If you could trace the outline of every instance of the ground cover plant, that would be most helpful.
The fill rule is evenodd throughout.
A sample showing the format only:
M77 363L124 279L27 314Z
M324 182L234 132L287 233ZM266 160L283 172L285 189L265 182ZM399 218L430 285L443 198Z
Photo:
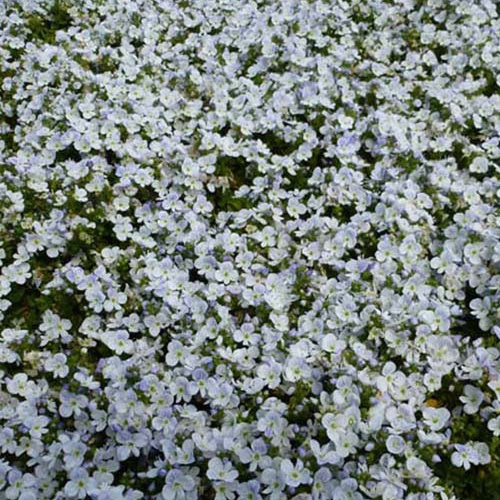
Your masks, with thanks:
M499 349L500 188L499 3L488 0L1 0L0 11L0 500L270 499L495 500L500 496L500 406Z

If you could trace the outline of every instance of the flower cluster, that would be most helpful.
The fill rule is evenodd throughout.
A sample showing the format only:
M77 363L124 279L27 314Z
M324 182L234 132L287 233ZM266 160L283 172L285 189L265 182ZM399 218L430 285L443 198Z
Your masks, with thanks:
M500 215L500 28L497 6L493 0L254 0L3 0L0 9L0 499L38 500L341 499L411 500L493 498L500 487Z

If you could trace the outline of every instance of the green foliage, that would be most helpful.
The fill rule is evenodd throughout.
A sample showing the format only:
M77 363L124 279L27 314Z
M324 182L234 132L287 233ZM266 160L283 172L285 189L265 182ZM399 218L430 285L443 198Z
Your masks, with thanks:
M490 448L490 452L492 456L492 462L485 466L473 466L467 471L453 466L447 458L435 466L435 473L441 478L447 490L452 491L459 500L500 500L500 473L499 438L497 437L491 441Z
M31 32L33 37L33 41L38 41L42 43L46 43L51 44L55 43L56 37L56 32L60 30L64 30L71 26L72 18L68 11L69 5L65 0L54 0L54 1L46 16L39 14L34 14L27 16L26 25Z

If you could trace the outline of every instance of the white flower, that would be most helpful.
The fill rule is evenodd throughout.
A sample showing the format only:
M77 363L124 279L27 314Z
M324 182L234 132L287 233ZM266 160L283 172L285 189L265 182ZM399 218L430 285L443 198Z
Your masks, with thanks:
M290 459L285 459L281 462L280 469L284 476L284 479L287 485L294 487L301 485L299 484L309 483L311 480L311 478L309 470L305 468L303 463L299 458L294 466Z
M142 498L189 500L211 495L217 499L425 499L460 494L459 474L447 474L447 452L454 466L489 468L499 429L498 279L500 257L498 200L499 108L495 1L425 2L425 12L411 12L414 2L333 2L297 0L270 2L195 0L191 2L0 1L1 44L0 161L0 359L0 498L28 500L49 499L138 500ZM482 442L469 440L470 426L454 432L470 416L481 430ZM459 401L458 408L434 407L444 391Z
M488 423L488 429L493 432L494 436L499 436L500 434L500 415L496 417L491 419Z
M345 458L356 451L356 448L359 443L359 439L357 435L353 432L349 431L343 431L334 435L334 442L336 446L336 451L341 457Z
M431 430L436 431L441 429L445 426L449 419L451 415L449 411L445 408L441 408L425 407L423 411L424 422L428 425Z
M231 482L235 480L238 476L238 472L232 466L231 462L227 461L223 462L220 458L216 457L209 460L208 465L207 477L210 479L220 481Z
M187 350L180 342L176 340L172 340L169 344L168 349L168 353L166 357L166 363L170 366L174 366L180 362L183 362L187 354Z
M424 461L414 456L411 456L406 461L406 467L409 472L415 477L420 478L426 477L428 473L429 468Z
M478 412L480 406L484 399L484 395L481 390L471 385L467 384L464 388L464 392L462 396L460 396L460 400L464 405L464 412L468 414L473 414Z
M386 439L386 444L387 450L391 453L399 455L400 454L405 450L406 446L405 440L400 436L396 435L391 435Z
M57 353L52 357L48 358L45 364L45 368L49 371L53 373L55 377L65 377L69 373L69 369L66 363L67 357L62 353Z
M168 472L166 479L165 485L162 490L162 498L165 500L183 500L189 498L195 498L194 490L196 485L194 479L190 476L180 471L175 469Z
M346 345L345 341L338 339L335 335L330 333L324 336L321 343L322 349L328 352L334 353L336 354L341 352L345 349Z
M487 172L489 167L487 158L480 156L476 157L475 157L469 166L470 171L476 173L485 173Z
M470 469L471 464L477 464L479 460L479 455L475 449L467 445L456 444L455 447L456 451L452 453L451 458L451 463L457 467L462 467L466 470Z

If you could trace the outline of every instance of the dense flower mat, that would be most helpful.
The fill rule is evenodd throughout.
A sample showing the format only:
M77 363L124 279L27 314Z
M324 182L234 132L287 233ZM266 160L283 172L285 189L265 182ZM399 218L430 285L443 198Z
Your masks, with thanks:
M500 406L499 349L500 187L499 4L490 0L179 0L1 0L0 5L0 500L76 499L384 499L496 499L500 489Z

